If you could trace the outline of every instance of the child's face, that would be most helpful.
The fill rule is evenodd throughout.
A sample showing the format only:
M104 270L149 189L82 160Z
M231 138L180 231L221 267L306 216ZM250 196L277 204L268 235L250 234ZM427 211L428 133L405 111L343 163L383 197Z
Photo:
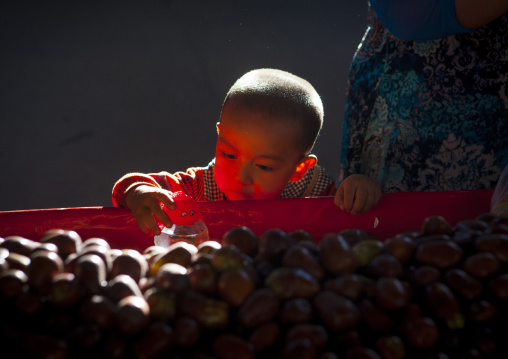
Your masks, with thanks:
M269 121L261 114L248 111L226 104L223 110L220 123L217 124L218 134L215 159L215 180L220 190L226 195L229 200L258 199L267 199L278 198L289 180L296 180L302 177L294 175L298 164L304 160L305 156L297 150L298 128L285 125L282 121Z

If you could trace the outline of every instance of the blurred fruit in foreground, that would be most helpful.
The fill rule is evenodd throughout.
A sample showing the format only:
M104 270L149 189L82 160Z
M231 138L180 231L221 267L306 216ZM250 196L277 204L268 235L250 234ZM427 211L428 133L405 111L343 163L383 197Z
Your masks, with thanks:
M461 221L452 227L440 216L427 217L419 231L402 233L383 242L370 233L355 228L327 234L315 241L309 233L299 230L288 233L274 227L258 237L247 227L235 227L223 235L222 242L207 241L196 246L181 241L167 248L152 246L140 253L131 249L112 249L104 238L94 237L83 240L75 231L55 229L46 232L40 242L18 236L0 238L0 347L17 351L19 357L44 358L104 357L109 358L171 358L224 359L233 358L400 359L501 358L507 351L505 322L508 318L508 219L489 214L473 219Z

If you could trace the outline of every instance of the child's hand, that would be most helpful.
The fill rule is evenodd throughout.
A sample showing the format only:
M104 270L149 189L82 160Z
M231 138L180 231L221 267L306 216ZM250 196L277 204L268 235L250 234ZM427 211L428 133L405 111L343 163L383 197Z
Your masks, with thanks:
M140 185L128 191L125 202L128 208L133 214L140 229L144 232L150 234L150 230L155 236L161 233L159 226L153 216L154 216L168 228L172 226L172 222L166 213L161 209L161 203L168 207L168 209L173 210L175 209L175 204L172 200L167 190L147 185Z
M352 214L365 213L375 205L377 204L382 194L382 189L375 181L364 175L356 174L348 177L340 184L334 199L335 204L340 208Z

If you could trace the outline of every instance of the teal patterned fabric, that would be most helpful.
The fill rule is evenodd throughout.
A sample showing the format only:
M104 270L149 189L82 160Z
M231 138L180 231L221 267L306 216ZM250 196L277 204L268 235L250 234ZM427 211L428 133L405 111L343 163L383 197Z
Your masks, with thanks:
M365 174L377 181L386 192L416 191L459 190L494 188L502 170L508 162L508 18L506 14L488 25L467 34L453 35L442 39L423 41L405 41L397 39L380 23L372 9L369 9L367 31L353 59L349 74L341 157L341 180L354 173Z

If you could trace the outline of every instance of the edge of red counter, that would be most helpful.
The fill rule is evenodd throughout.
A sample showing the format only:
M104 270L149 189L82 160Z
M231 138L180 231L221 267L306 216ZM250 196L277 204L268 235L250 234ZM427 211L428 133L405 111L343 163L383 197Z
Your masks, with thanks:
M365 214L352 215L341 210L334 205L333 197L213 202L199 202L198 206L207 224L211 239L220 240L226 231L236 226L247 226L259 236L268 229L277 228L287 232L301 229L309 232L317 242L327 233L334 233L353 228L364 230L376 234L382 241L400 233L420 230L426 217L438 215L444 217L452 227L462 220L474 219L479 215L490 211L490 206L493 190L469 190L465 191L422 192L402 192L385 194L377 205ZM110 207L77 207L73 208L55 208L0 212L0 237L16 235L39 241L48 229L63 229L76 231L83 239L98 237L106 239L112 247L121 249L128 248L142 251L153 244L153 237L144 234L138 227L132 215L127 209Z

